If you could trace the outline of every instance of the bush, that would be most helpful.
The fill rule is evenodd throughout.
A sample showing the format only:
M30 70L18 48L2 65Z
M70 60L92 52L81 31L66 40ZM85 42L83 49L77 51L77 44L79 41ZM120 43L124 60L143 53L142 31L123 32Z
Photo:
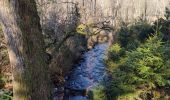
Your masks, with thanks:
M164 91L166 90L165 88L169 89L170 85L170 28L169 11L167 11L167 14L166 19L161 18L154 22L152 25L147 23L146 21L140 21L134 24L130 25L122 25L122 26L117 32L118 36L117 43L110 47L109 52L109 58L106 62L108 69L111 74L111 81L108 87L107 86L107 91L108 97L113 97L108 99L110 100L114 99L113 98L117 100L126 100L128 99L133 100L144 99L149 100L155 95L151 93L158 89L158 93L160 89ZM158 96L161 98L162 95ZM162 94L166 94L165 92Z
M146 42L135 49L136 50L127 51L124 57L120 57L119 61L113 63L116 68L117 69L113 69L112 74L113 80L110 86L112 88L107 90L112 92L110 93L114 95L119 95L134 92L138 90L139 89L149 90L154 89L160 87L169 87L170 85L170 73L169 75L170 69L170 57L169 59L170 53L169 55L170 46L167 42L166 44L160 41L162 40L157 36L159 35L154 35L153 37L149 37Z
M3 89L1 89L0 92L0 100L12 100L12 91L7 90Z
M141 42L143 42L150 36L154 33L154 31L151 25L144 21L140 22L138 22L134 24L129 26L125 25L121 27L119 31L117 32L118 34L118 41L120 42L121 46L126 48L130 50L132 49L132 50L138 47Z
M153 28L153 30L154 28L156 32L160 32L160 38L164 39L163 40L163 41L167 41L170 40L170 20L166 20L162 18L159 19L154 23Z
M89 99L92 100L90 99L95 100L107 100L105 92L105 87L101 85L97 85L96 87L91 90L88 94Z
M120 45L121 44L115 43L117 44L112 45L109 50L109 58L110 58L115 61L118 61L122 55L123 56L125 53L124 47L123 49Z

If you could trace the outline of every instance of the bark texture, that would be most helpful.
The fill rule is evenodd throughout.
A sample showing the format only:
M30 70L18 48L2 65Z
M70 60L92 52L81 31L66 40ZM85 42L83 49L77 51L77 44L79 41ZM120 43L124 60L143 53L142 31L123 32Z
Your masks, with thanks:
M14 96L13 99L16 100L50 100L51 92L51 86L50 79L48 73L48 68L46 63L45 62L45 50L43 46L44 45L43 38L41 33L41 29L39 21L40 21L37 12L36 4L34 0L1 0L0 3L0 20L3 27L4 34L8 45L8 51L11 65L13 73L13 92Z

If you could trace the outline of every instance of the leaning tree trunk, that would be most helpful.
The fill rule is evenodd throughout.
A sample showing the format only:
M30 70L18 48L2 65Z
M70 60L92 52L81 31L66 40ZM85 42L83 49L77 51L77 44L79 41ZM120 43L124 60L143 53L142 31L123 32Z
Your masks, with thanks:
M37 12L36 4L34 0L0 0L0 20L3 27L4 34L7 41L10 60L13 71L13 95L14 95L13 99L16 100L50 100L51 92L51 85L48 73L48 68L46 63L45 62L45 58L44 54L45 54L44 44L39 21L40 21Z

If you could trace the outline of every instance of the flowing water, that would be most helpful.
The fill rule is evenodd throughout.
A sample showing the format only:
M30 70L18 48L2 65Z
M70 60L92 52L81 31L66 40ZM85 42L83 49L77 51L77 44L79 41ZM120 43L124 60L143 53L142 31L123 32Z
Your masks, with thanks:
M107 53L108 43L103 43L105 44L100 44L96 45L93 49L87 52L83 55L83 60L78 63L78 64L74 66L76 68L66 77L66 81L65 88L67 89L68 93L65 93L65 100L87 100L87 98L84 94L84 97L83 94L91 89L95 86L99 84L100 84L101 81L104 80L107 75L106 72L105 63L104 65L104 60L106 57ZM72 93L69 92L72 91Z

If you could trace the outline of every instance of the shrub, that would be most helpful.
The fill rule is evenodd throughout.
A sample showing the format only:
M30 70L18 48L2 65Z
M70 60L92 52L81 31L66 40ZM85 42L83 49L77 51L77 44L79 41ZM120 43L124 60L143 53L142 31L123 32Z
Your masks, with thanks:
M153 29L155 29L155 31L160 33L160 37L164 40L162 41L168 41L170 38L170 20L166 20L162 18L158 19L155 23L154 22Z
M105 92L105 87L101 85L98 85L88 93L88 96L90 100L92 99L93 100L107 100Z
M109 58L110 58L115 61L118 61L119 60L121 56L123 56L125 52L124 48L121 47L120 44L116 43L117 44L112 45L109 50Z
M118 41L120 42L121 46L126 48L130 50L132 49L132 50L138 47L141 42L143 42L150 36L154 33L154 31L151 25L144 21L140 22L138 22L132 25L127 26L127 25L122 26L118 32L117 31L118 35Z
M0 100L12 100L12 91L7 90L3 89L1 89L0 92Z
M149 38L146 42L134 50L128 51L126 52L125 57L120 57L122 58L118 61L113 63L116 63L117 67L116 69L113 69L112 74L113 80L110 87L112 88L108 90L111 91L115 96L115 94L119 95L121 94L128 93L136 91L136 89L143 89L148 90L153 89L159 87L165 87L170 86L170 79L169 75L170 69L170 57L169 59L170 54L168 53L170 49L170 48L169 44L166 44L160 41L162 40L157 36L159 35L153 35L155 36Z
M135 100L138 98L146 100L150 99L155 96L152 92L158 89L166 90L165 88L169 89L170 85L170 20L161 18L151 25L152 24L149 24L145 21L140 21L134 24L130 25L123 25L117 32L118 36L117 43L110 47L109 52L109 58L106 62L108 67L108 69L111 74L111 81L107 88L108 97L113 97L108 99L110 100L114 99L113 98L117 100L126 100L128 99ZM161 98L162 95L158 96L156 96Z

